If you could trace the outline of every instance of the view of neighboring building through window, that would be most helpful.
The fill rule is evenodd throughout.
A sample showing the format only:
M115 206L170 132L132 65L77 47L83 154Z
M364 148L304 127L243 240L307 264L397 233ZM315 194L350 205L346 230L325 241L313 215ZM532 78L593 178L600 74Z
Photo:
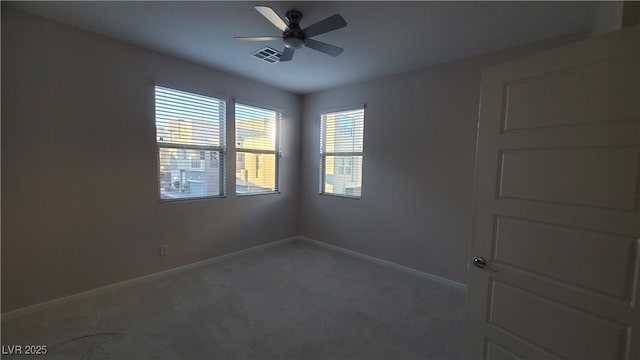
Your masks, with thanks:
M156 131L159 159L160 200L170 200L222 196L224 195L225 127L225 102L215 98L163 87L155 86L155 107Z
M361 197L363 146L364 114L364 108L352 110L321 114L321 158L320 181L320 193L346 196L351 197Z
M279 185L278 181L280 152L279 143L279 130L281 119L281 114L275 111L236 103L235 108L236 160L236 194L242 195L279 192Z

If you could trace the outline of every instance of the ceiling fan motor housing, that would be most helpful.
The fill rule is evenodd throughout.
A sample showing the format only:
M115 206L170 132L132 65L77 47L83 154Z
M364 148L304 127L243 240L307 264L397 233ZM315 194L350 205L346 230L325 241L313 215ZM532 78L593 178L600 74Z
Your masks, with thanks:
M283 36L284 42L285 47L292 49L301 49L304 45L304 35L299 24L304 14L296 10L288 10L285 16L288 21L288 30L284 32Z

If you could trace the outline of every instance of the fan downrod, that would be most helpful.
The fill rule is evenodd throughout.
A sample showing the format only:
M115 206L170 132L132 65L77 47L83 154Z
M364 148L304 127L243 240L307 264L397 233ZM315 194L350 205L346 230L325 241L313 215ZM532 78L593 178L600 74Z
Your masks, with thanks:
M286 12L285 16L289 23L289 28L292 30L297 30L293 27L300 29L299 24L302 18L303 18L303 14L299 11L295 10L290 10Z

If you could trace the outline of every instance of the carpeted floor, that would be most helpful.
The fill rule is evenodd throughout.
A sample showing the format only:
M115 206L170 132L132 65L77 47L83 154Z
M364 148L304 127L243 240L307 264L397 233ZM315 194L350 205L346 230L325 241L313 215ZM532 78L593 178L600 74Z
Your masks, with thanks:
M302 241L294 241L167 276L158 278L3 321L1 337L3 346L12 345L47 344L49 358L80 359L335 359L462 359L462 353L465 292L410 274L356 258Z

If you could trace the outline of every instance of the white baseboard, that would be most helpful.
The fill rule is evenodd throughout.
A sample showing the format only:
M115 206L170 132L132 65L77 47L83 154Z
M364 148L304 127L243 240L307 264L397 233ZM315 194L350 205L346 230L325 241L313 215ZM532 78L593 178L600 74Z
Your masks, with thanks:
M32 305L6 312L1 314L1 321L5 321L25 314L44 309L87 297L96 295L120 288L136 284L145 281L166 276L213 263L252 252L276 246L299 239L299 237L291 237L245 249L196 262L147 275L93 289L56 299Z
M462 283L424 272L416 269L411 268L378 258L340 247L316 240L304 237L297 237L302 241L336 251L355 257L381 265L414 275L439 283L446 286L465 291L467 290L467 285Z
M56 299L24 307L1 314L1 321L6 321L22 315L70 302L76 300L92 296L153 279L159 278L221 261L230 258L246 254L252 252L276 246L293 241L299 240L346 254L358 258L434 281L447 286L466 291L467 287L465 284L454 281L391 262L316 240L299 236L287 238L211 258L147 275L93 289Z

